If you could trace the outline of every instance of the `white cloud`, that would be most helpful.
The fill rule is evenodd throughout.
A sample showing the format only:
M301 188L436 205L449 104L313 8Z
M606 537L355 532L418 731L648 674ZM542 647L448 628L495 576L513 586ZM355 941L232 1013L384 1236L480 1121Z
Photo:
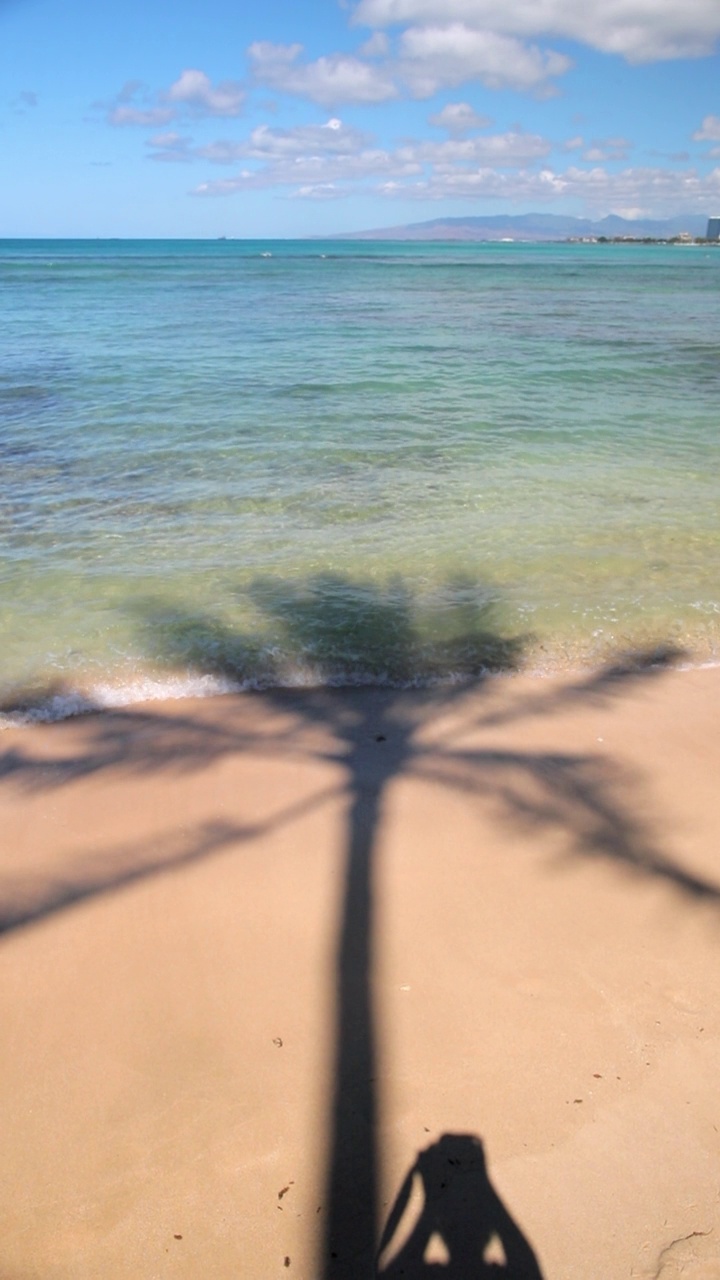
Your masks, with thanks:
M354 184L382 174L398 174L402 177L414 176L421 172L420 165L407 161L403 163L391 153L381 149L368 149L354 154L350 152L336 155L308 154L279 157L253 169L246 168L232 178L200 183L192 194L207 195L225 195L248 189L267 189L273 187L290 187L327 185L339 182ZM343 195L357 189L355 185L343 189Z
M393 149L377 147L371 136L333 116L322 123L285 128L258 125L241 141L219 140L203 147L190 147L190 140L175 132L161 132L152 139L156 160L198 159L241 166L231 177L202 181L192 194L217 198L249 190L284 189L289 197L310 200L335 200L363 192L380 191L385 197L439 202L463 200L473 202L502 200L506 206L562 203L563 208L576 207L593 217L628 209L658 217L674 214L680 209L705 213L710 205L720 204L720 167L707 175L688 168L616 167L632 144L620 136L586 141L580 135L554 146L546 137L517 128L494 134L486 132L463 136L458 130L441 140L412 139ZM615 163L611 172L601 160L565 165L550 163L553 151L583 151L585 156L601 153ZM447 127L455 122L467 124L473 109L456 102L437 115ZM711 137L716 117L703 121L703 132Z
M282 186L318 190L340 183L356 184L381 174L394 174L401 177L415 176L422 172L422 164L411 156L373 147L369 136L333 118L322 125L280 129L258 126L243 143L220 142L196 150L196 155L221 163L242 160L253 163L231 178L204 182L194 189L193 194L213 196L228 195L238 191ZM336 195L347 194L347 188L340 188Z
M413 27L403 32L400 41L399 73L416 97L429 97L443 87L453 87L479 78L490 89L510 88L517 90L544 91L551 79L566 72L571 66L570 58L550 50L544 51L508 36L474 29L459 22L450 25L426 27Z
M447 104L441 111L429 117L429 123L445 130L452 135L461 135L465 133L485 128L492 123L490 117L478 115L470 105L463 102Z
M345 126L337 119L331 119L326 124L318 126L298 126L290 129L274 128L262 125L253 130L245 146L245 153L258 159L271 159L280 157L329 154L338 155L356 154L368 145L370 137L361 131Z
M352 158L364 154L364 164L375 172L382 156L381 169L389 164L388 153L371 149L372 137L364 132L344 125L340 119L332 118L323 124L283 129L261 125L252 130L249 136L241 140L221 139L199 146L191 147L192 139L174 132L159 133L150 138L147 145L154 149L150 158L166 162L202 159L220 165L250 160L259 162L266 168L249 171L253 176L264 172L266 176L265 185L274 185L287 179L285 165L295 166L286 171L295 182L300 168L311 166L316 171L326 158L334 158L347 166Z
M318 200L328 200L341 198L346 194L343 190L337 188L333 183L326 183L300 187L294 194L294 198Z
M360 48L359 52L362 56L370 58L375 57L387 57L390 51L390 42L386 34L380 31L376 31L372 35Z
M199 69L184 69L177 80L170 87L164 96L168 102L180 104L198 115L219 116L236 116L241 113L246 96L243 88L237 81L224 81L213 86L208 76Z
M158 127L169 123L175 116L175 111L169 107L159 105L155 96L150 93L147 85L137 80L131 80L126 82L110 102L99 102L94 104L95 109L104 110L106 122L113 126Z
M462 174L473 166L491 165L501 168L512 168L547 157L551 150L550 142L538 135L519 132L509 132L504 134L476 137L469 139L453 139L438 143L430 141L404 146L396 153L401 160L415 164L430 165L437 174L454 173Z
M276 91L300 96L330 108L340 103L355 102L373 103L385 101L398 96L398 90L387 71L349 54L333 54L321 57L313 62L299 62L303 47L298 44L284 45L256 41L247 51L253 66L254 80Z
M629 168L619 173L610 173L602 167L587 169L572 166L561 173L548 167L538 170L523 169L508 173L489 167L477 170L436 174L412 183L385 183L378 188L381 194L427 201L453 199L481 200L496 199L509 203L548 203L560 199L580 205L587 216L602 217L609 213L633 210L635 216L672 216L680 209L690 212L704 213L720 200L720 167L705 176L693 170L677 171L649 168Z
M232 178L204 182L195 188L194 194L212 196L228 195L243 190L289 186L311 198L339 198L357 190L357 184L384 174L388 182L399 183L415 178L431 188L428 198L435 198L433 184L477 181L475 173L484 166L498 171L543 160L549 153L551 144L538 135L516 132L462 139L457 137L438 142L422 141L409 143L393 151L373 147L368 136L333 119L324 125L281 129L258 126L243 143L219 142L195 150L195 155L221 164L244 160L246 167ZM159 159L171 159L183 140L171 135L162 135L154 141L167 143ZM180 148L177 159L187 158Z
M675 215L679 209L706 214L707 207L720 205L720 167L705 176L692 169L680 171L646 167L629 168L613 173L599 165L586 168L574 165L562 170L533 164L534 155L527 162L511 167L511 153L517 139L534 135L499 135L484 157L481 150L452 151L463 143L455 139L440 144L418 143L393 152L364 148L354 154L281 154L254 168L246 167L230 178L200 183L191 194L210 197L229 196L249 189L287 188L290 197L313 200L339 199L372 190L389 198L438 202L464 200L473 203L501 200L506 207L515 204L549 206L561 200L564 208L570 204L595 219L613 213L660 217ZM538 159L547 145L541 138L534 141ZM470 139L471 144L483 144L487 139Z
M246 166L235 178L205 182L195 189L195 194L224 195L244 189L282 186L335 187L337 196L348 193L352 186L336 188L336 184L353 184L383 174L395 181L429 175L434 180L461 178L486 165L500 170L545 160L551 149L550 143L539 135L513 131L502 134L432 141L410 142L393 151L374 147L369 136L334 119L323 125L282 129L259 126L242 142L219 141L194 150L195 156L220 164L244 162ZM154 145L163 145L156 159L189 159L184 147L185 140L172 134L156 137Z
M250 171L244 171L234 178L222 179L201 183L190 192L191 195L216 197L233 195L242 190L261 189L267 185L257 180L257 175Z
M400 96L400 86L417 98L430 97L440 89L479 80L492 89L508 88L543 95L553 91L550 81L568 70L572 62L565 55L524 43L513 37L488 31L481 31L459 23L409 28L400 34L397 56L391 54L390 44L384 33L377 33L359 50L363 57L338 52L310 61L303 61L301 44L286 45L257 41L247 49L255 82L280 92L293 94L330 107L340 103L380 103Z
M96 103L95 107L106 111L106 122L114 126L160 127L181 117L216 116L224 117L240 115L246 93L238 82L224 81L214 86L206 74L198 69L185 69L167 91L153 93L143 82L135 80L128 81L109 103Z
M544 37L575 40L607 53L619 54L632 62L647 62L672 58L700 56L712 53L720 34L720 5L717 0L599 0L589 4L579 4L577 0L360 0L354 15L354 22L376 28L398 25L432 25L458 22L476 30L528 39Z
M720 141L720 117L713 115L708 115L703 119L701 128L692 135L694 141Z

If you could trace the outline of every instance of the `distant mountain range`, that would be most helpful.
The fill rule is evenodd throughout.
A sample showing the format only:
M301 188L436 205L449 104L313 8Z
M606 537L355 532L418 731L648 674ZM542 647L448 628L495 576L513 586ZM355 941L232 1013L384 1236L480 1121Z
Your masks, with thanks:
M558 241L572 237L623 236L664 238L687 232L694 236L705 236L708 218L702 215L683 215L661 220L643 219L631 220L612 214L598 221L548 213L530 213L521 215L502 215L440 218L429 221L341 235L333 238L348 240L444 240L467 241L511 239L529 241Z

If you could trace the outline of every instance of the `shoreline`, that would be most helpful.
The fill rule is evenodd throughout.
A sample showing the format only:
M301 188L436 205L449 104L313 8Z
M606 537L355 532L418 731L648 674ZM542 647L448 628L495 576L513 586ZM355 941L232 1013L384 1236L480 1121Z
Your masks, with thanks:
M398 692L433 690L440 692L460 687L469 690L491 678L543 681L582 679L616 670L672 667L676 671L708 670L720 666L720 658L713 643L700 650L665 642L652 642L646 645L609 645L592 655L563 646L552 652L543 644L516 668L493 668L472 672L422 673L403 679L375 673L328 673L310 666L300 666L286 678L236 677L232 674L197 670L159 670L149 665L146 671L129 673L114 680L64 677L44 682L31 681L0 699L0 732L32 725L59 723L67 719L152 704L210 698L293 691L382 689ZM540 652L549 664L542 666Z
M431 1249L477 1249L484 1221L497 1256L530 1249L543 1280L649 1280L673 1268L711 1275L720 1263L717 1202L720 938L719 671L646 666L541 680L521 675L448 689L298 689L138 706L3 733L0 756L0 1017L5 1045L2 1098L3 1271L35 1280L79 1274L84 1280L288 1274L305 1280L359 1274L353 1267L389 1231L381 1275L422 1230L413 1214L444 1158L459 1160L471 1198ZM413 1188L401 1229L392 1227L406 1177Z

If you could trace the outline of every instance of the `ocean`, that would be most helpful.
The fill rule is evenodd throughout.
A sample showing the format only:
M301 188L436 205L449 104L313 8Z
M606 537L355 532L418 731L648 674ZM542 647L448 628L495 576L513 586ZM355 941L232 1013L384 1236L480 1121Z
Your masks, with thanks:
M0 241L0 706L44 717L147 698L279 684L425 684L518 666L541 672L598 664L625 655L681 651L689 662L715 661L720 651L720 252L703 246L209 241L13 241Z

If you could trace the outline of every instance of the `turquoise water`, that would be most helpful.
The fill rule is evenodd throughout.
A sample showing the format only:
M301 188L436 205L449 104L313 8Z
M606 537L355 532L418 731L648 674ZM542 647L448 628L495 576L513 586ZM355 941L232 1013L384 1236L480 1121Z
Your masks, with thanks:
M30 686L139 697L172 675L172 689L293 681L420 681L513 662L546 669L596 660L615 650L665 644L685 646L697 661L716 656L720 631L720 360L718 356L720 252L700 247L493 244L473 245L336 242L40 242L0 241L0 590L0 692L7 706Z

